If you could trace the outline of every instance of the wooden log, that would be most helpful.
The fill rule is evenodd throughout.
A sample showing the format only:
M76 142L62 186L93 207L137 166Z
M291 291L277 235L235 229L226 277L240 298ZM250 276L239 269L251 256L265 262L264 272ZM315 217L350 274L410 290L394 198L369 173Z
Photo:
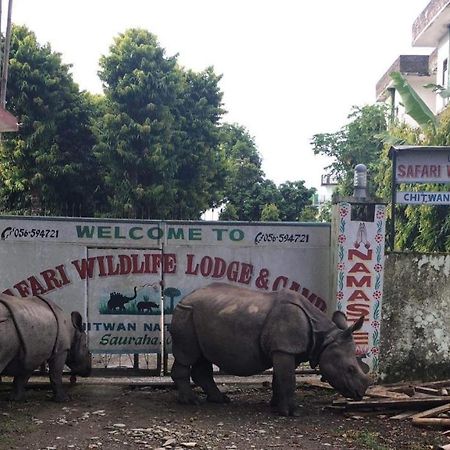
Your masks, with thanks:
M424 418L429 417L436 416L442 413L446 412L450 410L450 403L449 403L430 409L426 410L416 414L412 417L412 419L419 418Z
M413 418L412 421L413 424L419 426L433 426L446 427L450 427L450 417L449 419L445 418Z

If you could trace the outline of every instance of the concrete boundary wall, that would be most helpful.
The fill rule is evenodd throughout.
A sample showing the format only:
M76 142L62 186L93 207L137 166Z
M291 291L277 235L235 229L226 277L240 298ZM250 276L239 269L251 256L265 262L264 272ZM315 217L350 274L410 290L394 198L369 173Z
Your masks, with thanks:
M391 253L386 255L384 279L384 297L383 301L380 358L380 379L384 382L391 382L403 380L430 380L442 378L450 378L450 254Z

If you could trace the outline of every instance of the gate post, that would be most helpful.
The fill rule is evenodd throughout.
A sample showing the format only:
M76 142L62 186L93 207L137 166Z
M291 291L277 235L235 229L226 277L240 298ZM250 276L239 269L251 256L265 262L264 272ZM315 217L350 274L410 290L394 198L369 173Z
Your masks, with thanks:
M367 174L365 166L361 164L355 167L355 187L353 196L344 198L337 197L333 199L331 237L331 285L332 305L331 311L338 310L346 314L349 325L355 322L360 316L365 316L363 327L353 335L356 346L357 355L369 368L370 373L376 378L379 366L381 311L383 292L386 204L367 197Z

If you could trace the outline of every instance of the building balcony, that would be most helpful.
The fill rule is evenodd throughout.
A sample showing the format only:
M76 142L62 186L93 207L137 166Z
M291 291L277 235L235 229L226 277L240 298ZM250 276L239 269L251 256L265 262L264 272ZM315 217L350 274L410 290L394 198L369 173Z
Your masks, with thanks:
M381 78L376 85L376 100L380 102L386 100L388 96L388 89L392 84L392 80L390 76L391 72L401 72L406 78L417 77L422 77L423 84L435 82L435 78L429 73L434 71L431 62L435 60L435 55L431 55L400 55L389 68Z
M415 47L431 47L436 48L441 40L448 32L448 28L450 24L450 0L432 0L417 18L414 22L412 28L412 45Z

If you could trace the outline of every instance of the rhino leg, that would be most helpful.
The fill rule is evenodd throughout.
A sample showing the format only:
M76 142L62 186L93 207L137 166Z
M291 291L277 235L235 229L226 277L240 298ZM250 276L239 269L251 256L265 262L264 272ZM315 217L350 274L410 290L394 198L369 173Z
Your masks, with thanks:
M209 402L220 403L229 403L230 400L225 394L221 393L216 384L213 377L213 368L211 363L202 357L192 366L192 378L195 384L201 387L207 395L207 399Z
M170 329L172 337L172 351L174 358L174 362L171 371L171 376L178 390L178 402L186 404L199 404L199 400L197 396L193 391L190 383L191 371L192 366L202 357L200 346L198 342L193 319L192 308L182 305L178 305L174 312Z
M193 391L190 384L190 379L191 369L190 365L184 365L180 363L175 359L171 371L171 377L174 382L176 387L178 391L178 402L184 404L199 404L200 402L197 395Z
M22 373L22 374L14 376L13 383L13 391L10 396L10 400L13 401L21 401L24 399L25 395L25 387L28 381L31 376L31 373Z
M296 364L294 355L292 355L280 352L274 352L273 357L273 377L272 384L273 394L270 404L277 409L278 413L283 416L291 416L295 415L295 389L296 385L295 370Z
M53 393L53 400L59 402L69 401L69 397L63 388L62 381L62 375L67 355L67 352L62 352L62 353L55 355L48 361L49 367L49 375L50 383Z

